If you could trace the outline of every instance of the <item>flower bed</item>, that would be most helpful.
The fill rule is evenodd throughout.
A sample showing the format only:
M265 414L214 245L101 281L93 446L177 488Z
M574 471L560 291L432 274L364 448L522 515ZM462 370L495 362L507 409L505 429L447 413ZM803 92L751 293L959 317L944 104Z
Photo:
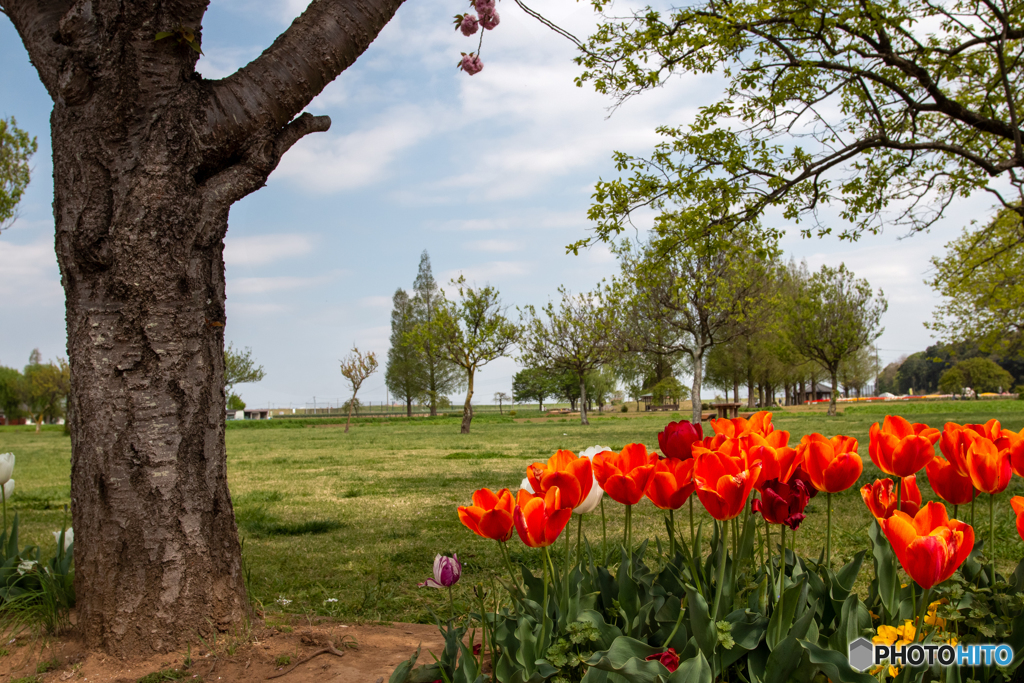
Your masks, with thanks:
M791 447L788 432L775 430L769 413L711 422L715 434L705 437L698 425L671 422L659 436L659 454L633 443L617 453L598 446L579 454L560 450L547 461L530 464L519 493L481 489L457 513L468 530L497 542L509 573L500 592L475 586L476 609L467 614L450 613L437 621L447 646L432 662L417 666L419 653L395 669L390 683L478 683L492 677L502 683L622 683L739 681L745 683L826 680L864 683L894 677L902 681L1008 681L1024 653L1024 561L1011 576L1002 576L983 552L985 539L959 517L959 507L969 505L972 521L977 496L988 493L987 543L994 548L995 495L1005 490L1013 473L1024 477L1024 437L991 421L984 425L947 424L943 432L893 415L871 428L869 454L876 466L889 477L865 486L859 492L875 519L869 530L871 555L861 550L843 567L832 564L831 498L851 488L864 469L855 438L810 434ZM903 661L902 653L981 643L1008 645L1015 656L949 667L937 660L914 667ZM829 527L824 548L816 559L796 555L795 539L810 498L824 494ZM645 497L665 512L665 539L633 539L631 510ZM507 545L514 535L543 554L541 577L513 563ZM458 558L438 556L429 586L449 590L463 575ZM851 642L860 647L890 646L891 662L849 661ZM610 544L604 497L626 506L625 522ZM602 515L601 547L589 543L580 532L584 514ZM915 478L923 470L942 501L924 503ZM715 519L710 527L694 523L694 499ZM1024 497L1011 501L1019 532L1024 538ZM862 570L871 573L866 596L852 590ZM675 514L688 508L689 525ZM551 549L561 537L565 552Z

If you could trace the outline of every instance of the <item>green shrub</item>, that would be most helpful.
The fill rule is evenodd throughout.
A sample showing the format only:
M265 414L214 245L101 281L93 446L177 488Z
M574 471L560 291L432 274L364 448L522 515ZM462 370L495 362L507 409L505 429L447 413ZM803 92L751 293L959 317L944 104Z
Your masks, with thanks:
M620 412L624 413L628 412L628 407L626 404L622 404L620 408Z

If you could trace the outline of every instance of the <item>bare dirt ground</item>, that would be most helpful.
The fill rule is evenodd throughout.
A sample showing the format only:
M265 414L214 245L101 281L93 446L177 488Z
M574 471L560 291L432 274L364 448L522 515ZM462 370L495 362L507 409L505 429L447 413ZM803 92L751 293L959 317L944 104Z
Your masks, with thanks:
M30 638L19 638L2 646L7 652L0 660L0 682L18 681L48 683L83 681L102 683L135 683L149 674L170 669L186 670L183 682L253 683L273 680L282 683L305 683L315 681L334 683L385 683L399 663L408 659L422 643L420 665L433 661L427 650L440 654L443 642L436 626L419 624L363 625L326 622L310 625L304 622L291 626L255 627L247 642L220 640L191 648L192 665L185 668L188 651L130 660L121 660L85 650L75 635L46 641ZM307 657L332 646L344 656L322 653L302 663ZM43 673L36 672L48 666L53 667ZM161 676L158 681L177 680Z

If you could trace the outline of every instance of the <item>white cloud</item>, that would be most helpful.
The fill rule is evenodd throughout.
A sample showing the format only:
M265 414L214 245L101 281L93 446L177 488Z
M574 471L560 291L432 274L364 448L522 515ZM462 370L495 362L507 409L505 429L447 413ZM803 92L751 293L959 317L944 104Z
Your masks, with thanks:
M367 296L360 299L359 303L363 306L369 308L383 308L389 310L391 309L393 302L392 297L384 296Z
M476 266L446 272L440 281L442 288L451 289L448 285L449 280L456 279L460 275L464 276L467 284L471 286L481 286L494 283L496 279L511 276L521 276L531 273L531 263L523 261L492 261L487 263L483 263Z
M372 127L341 135L322 134L306 136L283 159L275 175L291 180L304 188L320 192L333 192L358 188L375 184L386 178L399 154L425 138L434 128L431 118L422 108L402 105L376 119Z
M326 283L324 277L306 277L280 276L278 277L252 277L229 280L227 284L228 295L262 294L306 288L311 290Z
M52 238L22 245L0 240L0 273L4 273L0 280L0 299L4 300L4 307L61 305L64 300L64 295L59 279L59 273Z
M518 251L524 247L521 243L509 240L490 239L488 240L480 240L469 242L466 247L472 251L491 252L504 253Z
M230 237L225 240L225 263L229 266L244 266L265 265L286 258L305 255L313 250L313 241L310 236L299 234L267 234L241 237Z

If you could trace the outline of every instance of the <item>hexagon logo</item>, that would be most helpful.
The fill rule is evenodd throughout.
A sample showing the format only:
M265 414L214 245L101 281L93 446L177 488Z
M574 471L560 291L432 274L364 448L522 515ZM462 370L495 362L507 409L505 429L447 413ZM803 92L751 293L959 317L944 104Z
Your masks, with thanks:
M866 638L862 637L849 643L848 650L848 657L851 667L861 672L865 671L873 665L873 646L871 641Z

